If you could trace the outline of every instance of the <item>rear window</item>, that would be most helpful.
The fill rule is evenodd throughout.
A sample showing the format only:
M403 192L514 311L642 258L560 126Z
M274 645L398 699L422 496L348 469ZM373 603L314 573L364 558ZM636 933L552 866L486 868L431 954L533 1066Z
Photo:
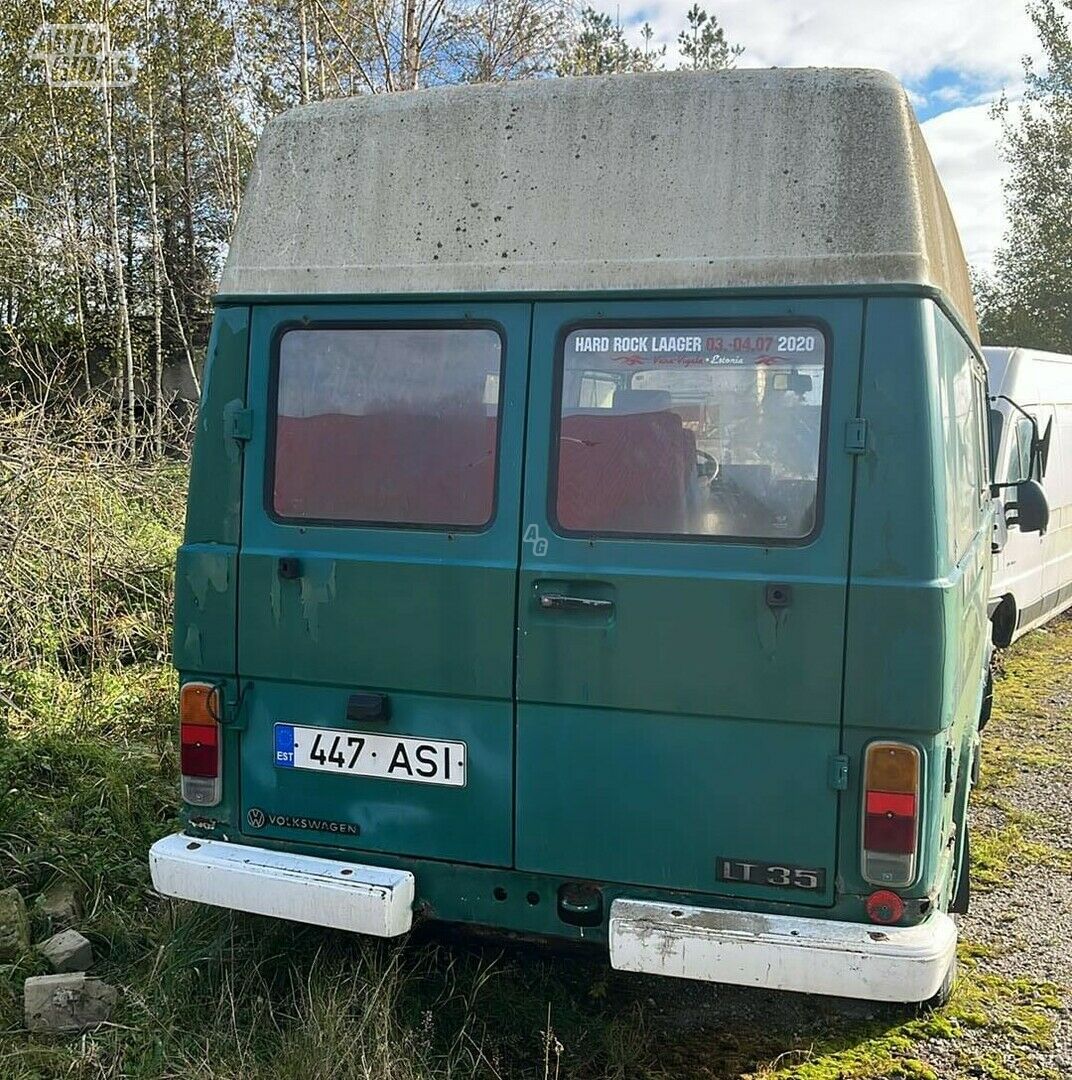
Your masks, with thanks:
M823 334L814 327L689 327L589 328L573 330L565 339L560 368L560 406L556 484L552 499L553 516L562 531L580 533L802 541L816 530L826 348Z
M502 341L498 331L488 328L396 328L298 328L284 332L279 343L272 507L277 516L287 519L429 527L480 528L490 523L494 509Z

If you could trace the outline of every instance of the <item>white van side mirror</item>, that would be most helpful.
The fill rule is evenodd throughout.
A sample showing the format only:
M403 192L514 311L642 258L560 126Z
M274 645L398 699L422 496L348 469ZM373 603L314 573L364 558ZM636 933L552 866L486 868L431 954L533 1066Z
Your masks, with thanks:
M1041 485L1033 479L1026 479L1014 484L993 485L992 492L996 497L1000 490L1013 490L1013 497L1004 499L1004 512L1007 525L1016 525L1021 533L1045 533L1048 527L1050 514L1047 497Z
M1016 516L1014 522L1022 532L1044 534L1048 528L1050 512L1046 495L1041 485L1032 478L1015 485L1015 503L1006 503L1006 511L1014 511Z

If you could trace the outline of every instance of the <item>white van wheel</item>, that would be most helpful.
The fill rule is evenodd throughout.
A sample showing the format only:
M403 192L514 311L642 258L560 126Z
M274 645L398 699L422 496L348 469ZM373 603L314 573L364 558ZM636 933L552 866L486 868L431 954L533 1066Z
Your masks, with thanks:
M1006 595L999 604L992 617L992 638L994 645L998 648L1005 648L1010 644L1016 629L1017 619L1017 613L1015 599L1010 595Z

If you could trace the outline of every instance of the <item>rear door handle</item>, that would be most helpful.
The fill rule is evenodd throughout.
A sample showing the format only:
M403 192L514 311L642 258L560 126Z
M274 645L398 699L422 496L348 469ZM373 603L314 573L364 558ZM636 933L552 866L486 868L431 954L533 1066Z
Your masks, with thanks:
M558 610L587 611L608 611L615 606L612 600L570 596L554 593L546 593L539 596L540 608Z

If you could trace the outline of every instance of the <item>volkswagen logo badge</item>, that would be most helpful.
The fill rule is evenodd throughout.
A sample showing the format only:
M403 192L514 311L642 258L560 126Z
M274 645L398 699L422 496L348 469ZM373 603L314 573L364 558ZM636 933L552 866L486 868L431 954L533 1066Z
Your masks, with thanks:
M250 828L257 829L261 828L265 825L266 819L264 811L257 807L252 807L247 814L247 822Z

